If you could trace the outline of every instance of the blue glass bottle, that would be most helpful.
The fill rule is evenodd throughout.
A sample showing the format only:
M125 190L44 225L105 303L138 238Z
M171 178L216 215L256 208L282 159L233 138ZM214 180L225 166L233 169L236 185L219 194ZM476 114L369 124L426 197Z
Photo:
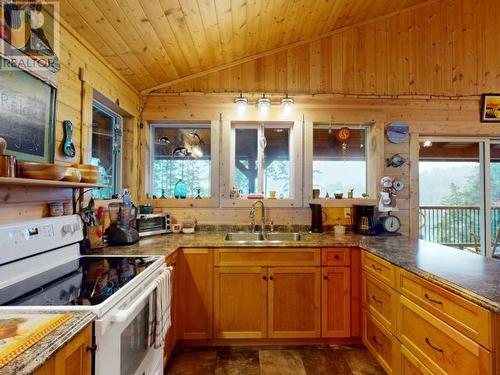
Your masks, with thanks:
M188 188L186 183L181 179L179 179L175 186L174 191L174 197L177 199L186 199L187 197L187 192Z

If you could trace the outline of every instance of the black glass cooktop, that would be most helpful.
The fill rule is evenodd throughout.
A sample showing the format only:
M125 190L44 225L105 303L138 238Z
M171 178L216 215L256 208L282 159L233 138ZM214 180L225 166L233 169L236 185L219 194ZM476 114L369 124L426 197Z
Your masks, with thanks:
M0 305L7 306L57 306L80 305L98 305L115 293L154 262L158 258L136 257L98 257L86 256L64 264L19 282L6 288L0 289Z

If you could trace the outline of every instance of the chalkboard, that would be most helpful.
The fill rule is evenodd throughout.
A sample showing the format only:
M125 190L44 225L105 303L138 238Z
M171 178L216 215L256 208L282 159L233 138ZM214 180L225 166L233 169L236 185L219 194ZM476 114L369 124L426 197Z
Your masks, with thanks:
M55 89L49 85L22 70L2 69L0 73L0 136L7 140L7 153L15 155L19 160L45 162L53 162L54 139Z

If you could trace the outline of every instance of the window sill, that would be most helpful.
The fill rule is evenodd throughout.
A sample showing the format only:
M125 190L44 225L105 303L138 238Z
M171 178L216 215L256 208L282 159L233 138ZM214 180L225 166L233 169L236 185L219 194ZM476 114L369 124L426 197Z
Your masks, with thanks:
M218 200L213 198L199 199L195 199L191 198L187 199L171 199L144 199L139 201L140 205L148 204L156 208L214 208L219 206Z
M263 199L266 208L281 208L290 207L299 208L302 206L301 203L297 203L295 199ZM229 199L221 199L221 207L249 208L254 203L260 199Z
M349 207L355 205L378 205L378 199L365 198L361 198L347 199L348 198L338 199L331 198L329 199L321 198L319 199L310 199L308 202L306 199L306 206L308 206L307 202L316 204L320 204L324 207Z

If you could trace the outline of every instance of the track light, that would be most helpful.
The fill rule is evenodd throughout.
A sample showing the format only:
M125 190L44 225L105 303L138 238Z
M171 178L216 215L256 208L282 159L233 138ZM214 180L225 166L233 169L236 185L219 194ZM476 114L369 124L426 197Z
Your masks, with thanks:
M248 104L248 100L247 98L242 96L242 94L240 94L240 96L234 99L234 103L236 104L237 112L240 113L244 113L246 110Z
M285 115L289 115L291 112L294 104L294 100L288 96L288 94L283 98L281 100L281 104L283 108L283 111Z
M263 94L263 96L257 100L257 107L259 112L263 114L268 112L271 106L271 100Z

